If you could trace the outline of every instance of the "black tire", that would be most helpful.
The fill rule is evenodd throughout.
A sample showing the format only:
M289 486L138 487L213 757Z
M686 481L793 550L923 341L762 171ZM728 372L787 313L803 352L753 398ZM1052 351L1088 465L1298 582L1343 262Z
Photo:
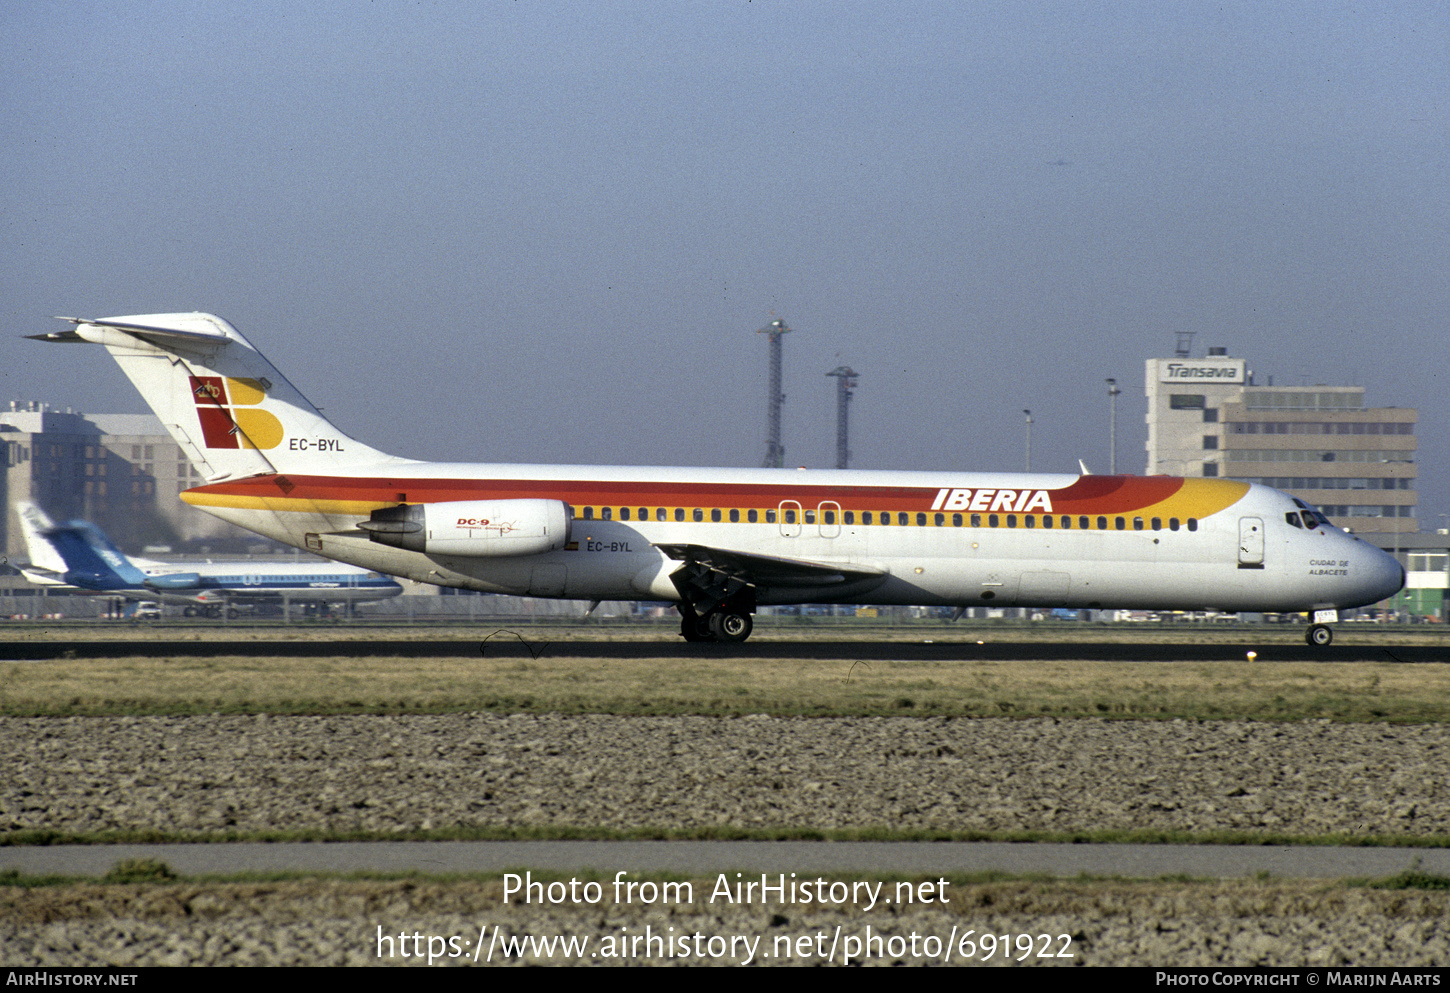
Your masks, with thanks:
M1313 647L1327 647L1333 642L1333 630L1329 626L1321 625L1311 625L1306 632L1306 642Z
M718 641L728 643L737 643L745 641L753 631L753 622L751 616L747 614L719 611L710 615L710 630Z
M684 615L681 621L681 633L685 640L692 643L711 642L715 640L715 636L711 630L707 620L698 616Z

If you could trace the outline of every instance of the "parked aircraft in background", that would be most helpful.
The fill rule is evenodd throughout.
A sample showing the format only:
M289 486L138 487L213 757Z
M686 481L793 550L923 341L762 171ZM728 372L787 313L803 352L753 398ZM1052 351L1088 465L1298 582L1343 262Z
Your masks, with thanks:
M236 617L240 606L295 604L348 605L399 596L403 588L394 580L377 572L331 562L260 562L160 561L127 557L94 524L76 520L57 527L32 503L18 506L31 562L20 570L31 583L139 601L158 601L183 604L189 616L199 613L215 617L226 611Z
M230 324L212 315L195 313L70 320L73 329L34 337L48 341L104 344L208 482L182 494L185 501L267 537L362 567L439 585L536 597L669 600L677 603L686 640L743 641L759 604L824 603L1313 612L1310 643L1329 644L1338 611L1387 599L1403 586L1404 572L1392 556L1330 525L1313 507L1269 487L1224 479L933 472L729 470L428 463L385 455L341 433Z

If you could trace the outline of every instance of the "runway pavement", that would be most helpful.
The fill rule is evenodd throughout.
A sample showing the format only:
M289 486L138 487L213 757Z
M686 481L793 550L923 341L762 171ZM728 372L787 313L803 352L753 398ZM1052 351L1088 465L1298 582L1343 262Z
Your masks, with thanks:
M1183 641L1165 644L985 641L837 641L821 638L798 641L754 641L736 645L689 644L673 641L582 641L550 642L542 634L531 639L528 635L518 638L408 640L359 637L311 641L277 639L200 641L190 640L0 641L0 661L121 658L137 656L205 658L227 656L317 658L330 656L424 658L580 658L675 659L684 654L705 658L834 659L920 661L1013 660L1044 661L1072 659L1127 662L1172 661L1243 661L1248 651L1255 651L1259 662L1341 662L1436 663L1450 662L1450 647L1439 645L1336 644L1322 649L1300 644L1263 644L1247 636L1230 644Z

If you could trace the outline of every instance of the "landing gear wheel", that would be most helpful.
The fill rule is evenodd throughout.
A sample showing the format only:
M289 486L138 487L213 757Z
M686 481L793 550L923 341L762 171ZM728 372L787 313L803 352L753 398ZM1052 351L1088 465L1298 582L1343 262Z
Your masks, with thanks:
M746 641L753 629L753 622L749 614L733 613L721 611L710 614L709 621L710 630L719 642L736 643Z
M1306 633L1306 642L1312 647L1324 647L1330 645L1333 639L1333 630L1326 625L1320 624L1310 625Z
M694 615L683 615L681 623L681 633L685 640L692 643L711 642L715 640L715 636L710 627L708 620Z

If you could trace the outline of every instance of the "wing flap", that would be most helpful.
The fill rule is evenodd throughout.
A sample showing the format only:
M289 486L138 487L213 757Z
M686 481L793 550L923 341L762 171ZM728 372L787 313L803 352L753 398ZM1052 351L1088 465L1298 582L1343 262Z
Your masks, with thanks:
M886 577L885 569L860 564L832 563L775 557L693 544L657 544L658 548L670 558L688 564L696 564L723 576L742 581L752 586L777 588L788 587L813 588L852 584L865 580Z

